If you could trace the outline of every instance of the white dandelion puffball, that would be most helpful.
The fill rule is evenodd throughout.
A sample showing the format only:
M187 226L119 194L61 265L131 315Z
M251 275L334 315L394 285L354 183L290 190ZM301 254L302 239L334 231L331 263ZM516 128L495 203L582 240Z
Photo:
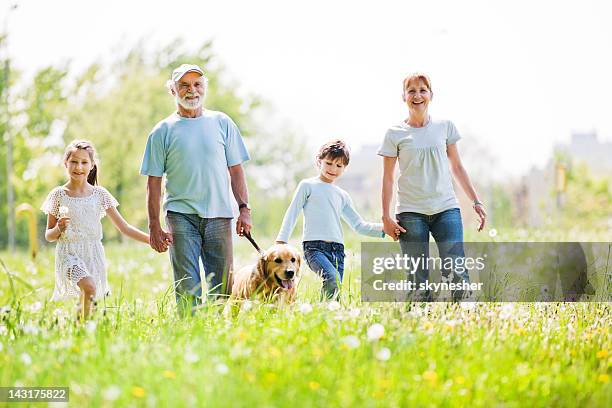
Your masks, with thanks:
M215 371L220 374L224 375L228 373L229 371L229 370L228 366L223 363L218 363L215 367Z
M69 212L69 208L66 206L60 206L59 211L60 217L64 217L68 216Z
M359 339L356 336L352 335L348 335L350 336L345 336L342 340L343 344L347 346L350 349L354 349L359 347L360 343Z
M309 303L301 303L298 308L298 310L302 313L306 314L312 312L313 308L311 304Z
M384 347L383 347L375 354L376 358L380 361L385 361L389 360L391 356L391 352L388 348Z
M103 398L108 401L113 401L119 398L121 391L119 387L115 385L112 385L106 389L103 393Z
M253 302L249 300L244 300L241 306L241 310L243 311L247 311L251 310L253 306Z
M378 323L375 323L368 328L367 332L367 336L368 340L373 341L377 340L383 337L385 332L384 327L384 326Z
M493 238L494 237L497 235L497 230L494 228L489 230L489 236Z

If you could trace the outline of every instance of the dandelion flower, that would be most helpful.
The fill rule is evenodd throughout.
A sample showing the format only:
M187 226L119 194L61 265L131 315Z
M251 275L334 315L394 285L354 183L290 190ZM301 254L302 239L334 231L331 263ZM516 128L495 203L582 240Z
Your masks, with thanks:
M251 310L253 306L253 302L250 300L244 300L241 306L241 310L243 311L247 311Z
M30 355L26 353L22 353L20 356L20 360L26 365L31 365L32 361L32 359Z
M388 348L384 347L383 347L376 353L375 357L380 361L385 361L389 360L391 356L391 352Z
M168 370L164 370L163 373L162 373L165 378L169 378L171 379L176 378L176 373L174 371Z
M140 398L144 397L146 393L144 388L136 386L132 388L132 395L135 397Z
M312 312L313 308L311 304L306 302L307 303L302 303L298 306L298 310L302 313L306 314Z
M88 320L85 325L85 329L87 333L91 333L95 332L97 327L97 323L93 320Z
M489 236L492 238L496 236L497 234L497 230L494 228L493 228L489 230Z
M215 371L220 374L224 375L228 373L229 371L229 369L227 365L223 363L218 363L215 367Z
M114 401L120 397L121 391L119 387L115 385L110 386L104 390L103 395L104 400L110 401Z
M367 336L368 340L373 341L377 340L383 337L385 332L384 326L382 324L376 323L375 323L368 328L367 332Z
M336 301L332 301L328 303L327 307L329 311L335 311L340 309L341 307L340 303Z
M345 336L342 340L343 343L347 348L352 349L359 347L360 343L359 339L356 336L352 335L348 335L350 336Z

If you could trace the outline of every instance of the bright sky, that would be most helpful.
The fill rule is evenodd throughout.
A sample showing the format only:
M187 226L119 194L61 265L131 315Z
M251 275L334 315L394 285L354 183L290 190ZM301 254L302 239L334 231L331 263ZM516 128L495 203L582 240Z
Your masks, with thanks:
M602 140L612 140L612 117L609 99L612 94L612 27L609 23L612 7L608 0L423 1L415 0L365 2L329 0L289 1L226 1L166 2L111 0L100 1L22 0L9 17L10 51L17 68L26 71L71 60L73 68L80 69L99 57L109 59L122 42L131 45L145 37L153 47L182 35L193 48L212 38L214 50L227 69L226 78L240 85L241 92L258 94L271 102L279 118L288 120L313 146L333 137L344 137L354 149L365 144L379 144L387 128L407 116L401 97L401 81L407 73L418 70L430 74L435 97L430 108L432 116L453 120L464 137L464 146L474 140L487 147L497 159L494 175L520 174L533 165L542 165L550 156L554 143L568 141L571 130L596 130ZM7 4L3 1L0 22L5 20Z

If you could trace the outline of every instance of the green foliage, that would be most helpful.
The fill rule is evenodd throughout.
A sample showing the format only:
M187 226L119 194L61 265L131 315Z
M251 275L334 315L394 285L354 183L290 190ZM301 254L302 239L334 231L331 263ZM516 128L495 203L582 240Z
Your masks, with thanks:
M560 212L560 218L559 223L569 228L575 227L577 225L583 226L587 225L594 229L609 228L608 220L612 220L612 179L609 177L598 177L592 174L586 164L581 163L570 167L567 173L567 187L565 195L565 202L563 208Z

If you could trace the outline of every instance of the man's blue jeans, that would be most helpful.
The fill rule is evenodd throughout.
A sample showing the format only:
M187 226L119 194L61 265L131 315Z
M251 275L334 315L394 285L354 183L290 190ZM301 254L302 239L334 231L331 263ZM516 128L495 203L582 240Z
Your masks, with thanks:
M454 208L432 215L409 212L397 214L398 223L407 231L399 236L402 253L414 257L429 257L429 237L431 233L438 247L440 259L465 257L463 242L463 230L460 208ZM452 274L452 282L470 281L467 271L461 274L457 273L447 268L441 268L442 281L451 281ZM429 279L429 270L426 266L416 269L414 279L417 286ZM425 291L420 293L416 300L432 301L431 291ZM452 291L453 300L460 300L464 295L464 291Z
M199 259L201 258L208 287L208 293L214 296L227 293L229 273L232 267L232 251L231 218L202 218L195 214L185 214L171 211L167 211L166 224L173 236L173 243L170 247L170 257L174 274L176 298L180 313L184 315L189 309L193 312L195 306L201 303L202 293L202 284L200 273Z
M323 278L322 298L333 298L337 296L339 292L339 286L342 282L344 269L344 260L345 256L343 244L334 242L318 241L303 241L304 256L309 268Z

